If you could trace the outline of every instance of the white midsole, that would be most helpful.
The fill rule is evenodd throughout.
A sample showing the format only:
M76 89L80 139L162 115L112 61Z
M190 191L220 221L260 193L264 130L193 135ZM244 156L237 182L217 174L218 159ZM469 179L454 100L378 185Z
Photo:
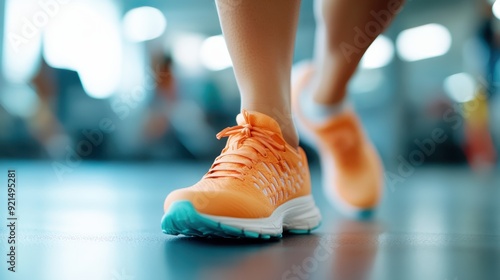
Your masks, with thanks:
M279 234L283 232L283 230L308 230L317 227L320 223L321 219L321 215L319 210L316 206L312 195L307 195L286 202L278 207L269 217L263 218L241 218L225 217L203 214L199 214L202 216L225 225L231 226L242 230L255 232L263 234Z

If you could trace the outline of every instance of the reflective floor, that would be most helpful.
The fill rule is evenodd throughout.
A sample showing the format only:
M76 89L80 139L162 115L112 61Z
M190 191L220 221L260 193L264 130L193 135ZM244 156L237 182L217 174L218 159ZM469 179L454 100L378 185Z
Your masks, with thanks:
M304 236L287 236L281 240L268 242L213 240L166 236L160 230L163 200L167 193L175 188L189 185L203 175L210 163L136 164L84 163L67 169L60 179L49 162L5 162L0 162L1 179L5 186L0 187L1 208L6 208L7 195L5 175L8 169L16 168L19 185L17 191L18 213L16 273L7 272L7 233L5 225L1 229L0 279L74 280L213 279L430 279L452 280L473 279L500 279L500 172L490 175L475 175L463 168L448 168L430 167L422 169L387 189L382 206L374 220L362 222L344 219L324 200L319 189L319 169L313 166L313 182L316 198L324 217L323 225L313 234ZM1 209L2 224L7 224L6 210Z

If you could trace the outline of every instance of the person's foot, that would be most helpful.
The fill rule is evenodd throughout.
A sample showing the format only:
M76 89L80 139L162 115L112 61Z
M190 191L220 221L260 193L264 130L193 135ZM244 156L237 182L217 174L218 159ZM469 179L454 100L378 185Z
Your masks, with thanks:
M296 149L285 142L277 122L269 116L256 112L244 111L236 117L238 125L222 130L216 137L229 137L226 145L209 170L200 181L193 186L173 191L167 197L164 204L165 213L162 219L162 228L164 233L178 235L262 238L281 237L283 232L298 233L307 233L319 226L321 217L311 194L310 177L306 156L301 148Z
M378 204L383 190L383 166L375 149L363 131L361 123L353 110L346 105L328 106L321 105L317 108L306 107L308 103L313 102L312 97L307 91L314 74L313 65L305 65L296 70L295 77L292 87L293 103L293 111L300 136L318 150L321 162L324 193L333 205L337 207L344 213L354 217L363 218L370 215Z

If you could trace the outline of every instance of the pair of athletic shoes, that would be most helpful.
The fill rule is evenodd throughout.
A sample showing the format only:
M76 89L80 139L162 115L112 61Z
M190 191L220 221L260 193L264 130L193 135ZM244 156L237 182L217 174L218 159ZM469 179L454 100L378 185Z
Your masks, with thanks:
M171 192L164 202L164 214L161 224L164 233L175 235L224 237L237 238L260 238L265 239L281 237L284 232L300 234L308 233L320 225L321 215L311 194L310 173L305 153L302 149L290 146L284 139L277 121L263 113L243 111L236 117L237 125L222 130L216 138L228 137L226 145L202 179L194 185ZM311 79L312 69L305 69L293 86L293 107L295 120L301 136L313 143L318 150L321 161L323 188L325 195L331 203L349 216L362 217L370 214L378 204L382 193L383 175L382 165L376 151L367 137L354 111L350 109L344 109L321 123L311 122L302 112L298 101L301 93Z

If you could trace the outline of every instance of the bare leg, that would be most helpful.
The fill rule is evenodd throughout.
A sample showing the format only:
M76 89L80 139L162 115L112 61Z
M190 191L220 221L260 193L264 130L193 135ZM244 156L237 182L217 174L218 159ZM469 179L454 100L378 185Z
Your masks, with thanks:
M343 100L346 93L346 88L349 81L356 69L360 60L368 47L375 39L389 24L402 6L404 0L315 0L315 11L317 22L317 35L315 64L317 71L316 79L313 90L315 102L326 104L335 104Z
M297 99L294 105L299 126L316 142L323 172L323 186L325 197L347 215L357 217L369 217L380 201L383 185L383 165L371 141L366 137L359 119L349 106L342 106L342 101L346 93L347 85L367 48L388 25L400 9L403 0L316 0L315 12L317 20L317 28L315 58L314 64L307 67L297 68L297 78L294 82L294 94Z
M280 124L285 140L292 146L298 146L298 140L291 116L290 78L295 35L298 19L300 0L216 0L222 28L234 66L234 70L241 94L242 108L251 111L258 111L276 119Z

